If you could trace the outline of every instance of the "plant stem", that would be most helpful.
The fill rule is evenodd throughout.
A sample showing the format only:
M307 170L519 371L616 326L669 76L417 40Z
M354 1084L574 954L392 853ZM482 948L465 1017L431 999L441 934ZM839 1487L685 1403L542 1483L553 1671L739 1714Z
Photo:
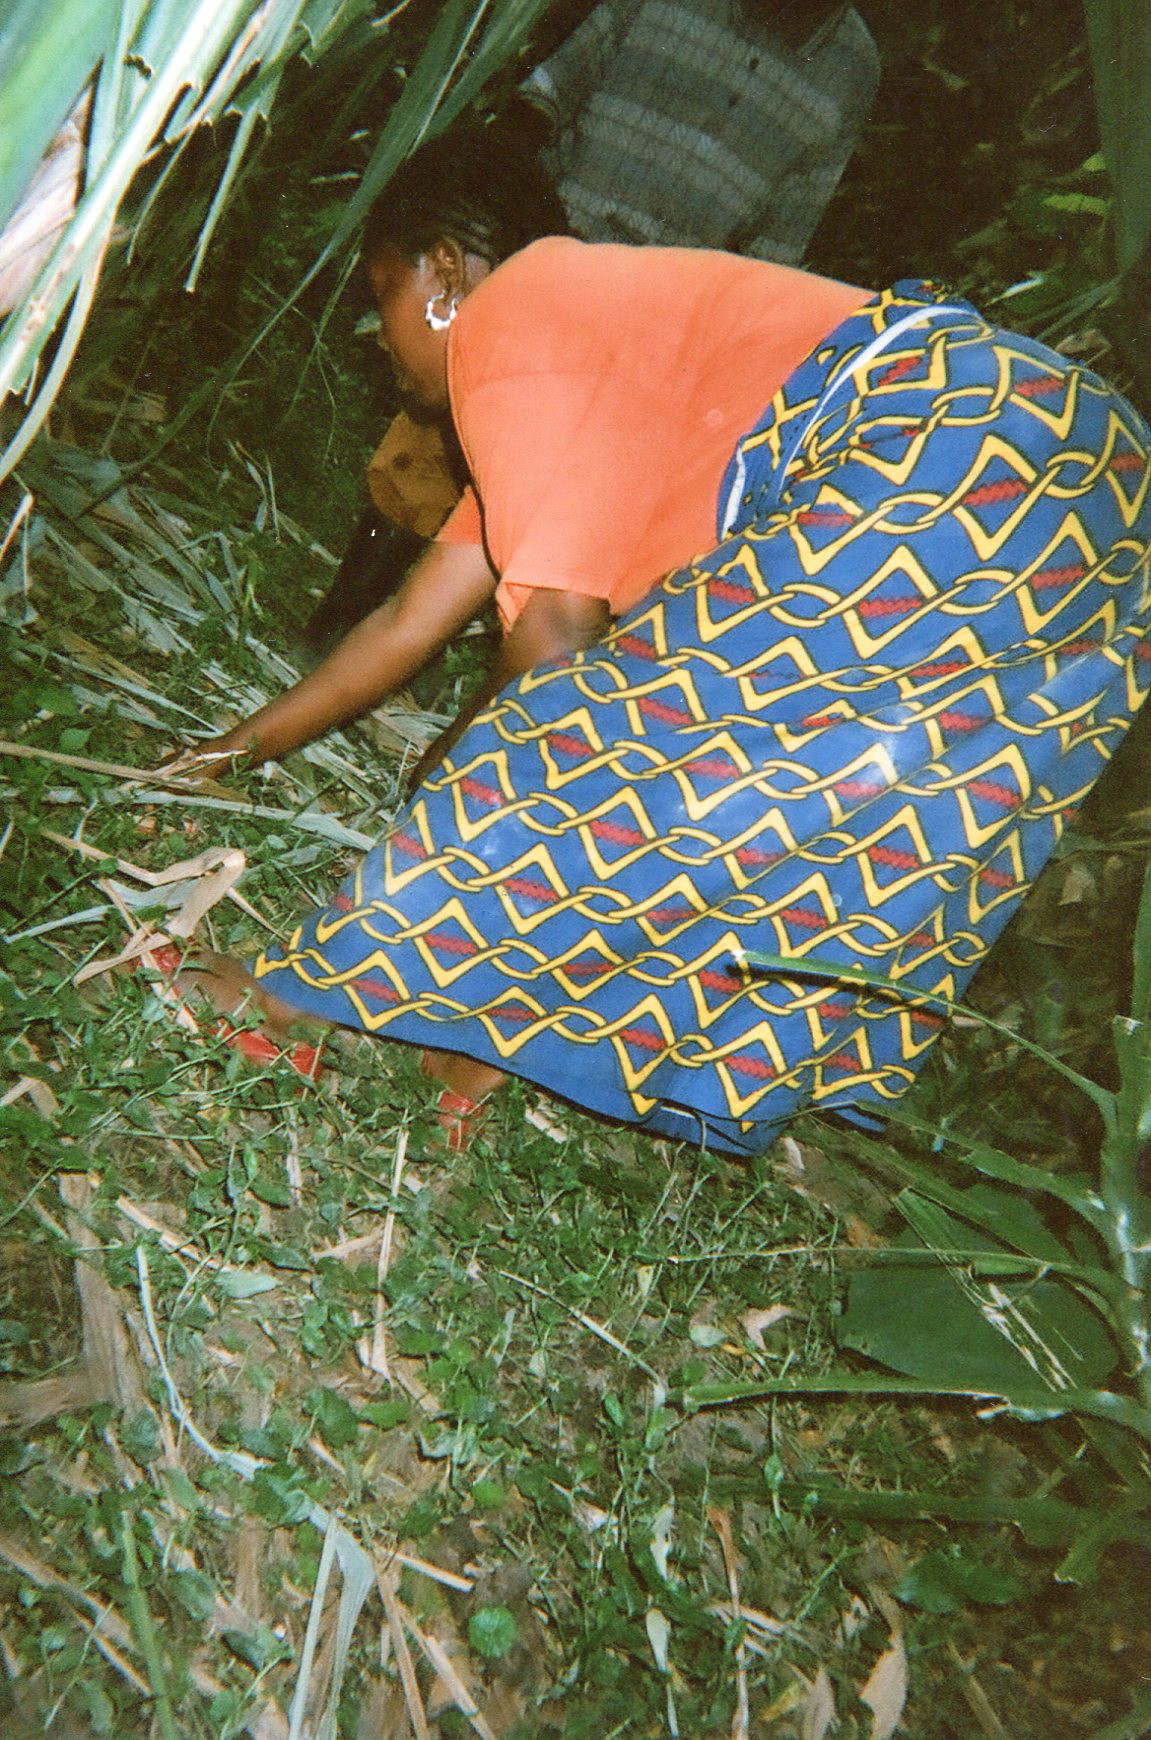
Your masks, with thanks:
M176 1726L163 1662L139 1573L133 1520L126 1510L121 1517L121 1541L125 1582L127 1587L129 1614L133 1635L143 1657L153 1697L157 1721L163 1740L180 1740Z

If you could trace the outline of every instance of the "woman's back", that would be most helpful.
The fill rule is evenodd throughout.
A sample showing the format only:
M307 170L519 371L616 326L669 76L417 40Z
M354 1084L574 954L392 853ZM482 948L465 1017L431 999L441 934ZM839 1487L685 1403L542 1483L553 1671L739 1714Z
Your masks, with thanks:
M450 341L449 370L453 414L483 508L483 533L501 580L500 602L506 621L518 614L524 589L543 584L604 597L616 611L627 608L663 575L714 541L718 486L733 447L793 369L845 316L867 299L867 292L789 268L717 252L583 243L567 238L546 238L505 261L463 304ZM466 501L441 534L447 541L475 541L480 533L475 505Z

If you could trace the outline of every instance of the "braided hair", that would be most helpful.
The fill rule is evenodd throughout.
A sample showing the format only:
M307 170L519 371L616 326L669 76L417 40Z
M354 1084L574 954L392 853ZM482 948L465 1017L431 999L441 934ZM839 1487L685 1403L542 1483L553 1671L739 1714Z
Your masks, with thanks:
M395 252L414 262L442 238L456 241L464 252L477 255L494 266L541 236L570 233L565 211L538 159L511 130L471 123L451 129L422 147L403 163L369 211L363 236L363 258L368 262L381 252Z

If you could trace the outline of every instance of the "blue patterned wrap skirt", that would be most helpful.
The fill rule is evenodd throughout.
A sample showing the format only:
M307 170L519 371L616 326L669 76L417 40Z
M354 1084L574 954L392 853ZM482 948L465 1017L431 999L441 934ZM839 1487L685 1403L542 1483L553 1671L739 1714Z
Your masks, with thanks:
M1108 761L1148 688L1151 590L1151 433L1134 410L1084 366L990 325L971 307L914 281L881 294L835 329L789 378L735 453L721 492L717 547L667 578L587 651L534 668L497 695L327 906L256 963L266 987L302 1010L388 1038L453 1050L498 1065L600 1114L734 1153L760 1152L800 1108L872 1113L907 1089L943 1023L937 999L958 999ZM896 980L907 995L804 974L805 957ZM788 957L784 970L748 965L755 952Z

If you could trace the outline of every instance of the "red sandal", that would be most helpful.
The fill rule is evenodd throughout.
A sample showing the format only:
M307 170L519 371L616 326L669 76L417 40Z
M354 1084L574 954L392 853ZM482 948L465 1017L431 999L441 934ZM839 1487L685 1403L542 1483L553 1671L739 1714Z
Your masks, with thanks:
M259 1029L236 1027L226 1016L219 1016L209 1029L229 1047L251 1061L259 1063L285 1062L300 1076L314 1083L322 1073L322 1046L300 1041L290 1047L282 1047ZM176 944L162 944L149 949L145 958L152 962L177 996L176 975L184 964L184 953ZM179 1006L200 1027L200 1023L184 999L179 997Z
M446 1087L441 1092L436 1102L437 1121L446 1138L448 1149L454 1153L466 1153L486 1121L489 1096L476 1100Z

